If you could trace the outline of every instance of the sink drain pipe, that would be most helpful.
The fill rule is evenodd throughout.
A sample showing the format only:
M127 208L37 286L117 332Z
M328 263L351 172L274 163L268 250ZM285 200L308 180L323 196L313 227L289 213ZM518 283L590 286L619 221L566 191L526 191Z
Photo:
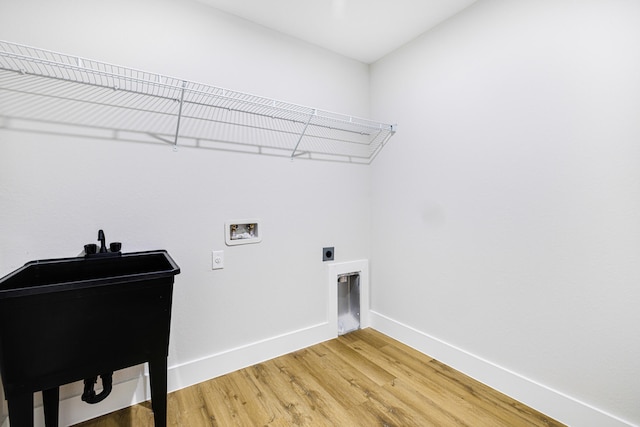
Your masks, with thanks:
M112 391L112 379L113 372L108 373L99 375L102 381L103 390L97 395L94 388L97 381L97 376L92 377L84 380L84 391L81 397L81 400L87 403L92 404L98 403L105 399Z

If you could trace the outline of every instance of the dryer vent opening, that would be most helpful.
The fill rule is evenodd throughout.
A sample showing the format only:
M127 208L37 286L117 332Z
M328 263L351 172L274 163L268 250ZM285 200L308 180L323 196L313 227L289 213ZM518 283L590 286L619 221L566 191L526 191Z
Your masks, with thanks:
M360 329L360 272L343 274L338 276L337 291L338 299L337 303L338 311L338 335L342 335Z

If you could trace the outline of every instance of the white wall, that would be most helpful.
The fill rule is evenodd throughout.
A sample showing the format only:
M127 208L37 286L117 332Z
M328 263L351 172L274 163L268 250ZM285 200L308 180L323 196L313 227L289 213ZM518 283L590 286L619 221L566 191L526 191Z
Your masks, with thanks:
M0 3L0 38L335 111L399 122L400 130L372 165L373 184L366 167L243 155L182 147L176 154L163 146L0 130L0 276L32 259L74 255L104 227L108 240L123 240L126 251L167 248L183 269L176 281L170 356L170 386L174 387L326 337L326 266L320 262L320 247L335 244L338 262L366 258L372 246L372 324L400 338L573 425L613 425L617 418L640 424L638 408L640 344L634 329L638 323L640 230L638 118L640 111L639 5L632 1L483 1L373 66L370 83L367 67L188 1L154 0L98 2L26 0ZM257 216L264 220L265 240L257 246L224 247L223 224L228 219ZM125 404L140 398L135 370L123 373L110 400ZM225 270L210 270L210 249L225 249ZM94 416L111 408L83 405L81 418ZM79 407L63 404L63 418L77 421ZM77 386L62 392L66 397L77 392ZM238 173L238 163L253 172Z
M637 330L640 323L640 53L640 3L635 1L486 1L480 2L372 66L372 115L398 121L400 131L373 165L372 309L378 326L435 356L541 408L572 425L618 425L615 417L640 425L640 341ZM611 414L598 418L598 410Z
M246 155L183 147L176 152L164 145L125 142L17 131L8 122L0 133L0 277L32 259L75 256L104 229L108 241L122 241L124 251L166 248L183 270L176 278L169 364L169 387L177 388L250 363L328 338L327 321L327 264L322 262L322 246L336 246L336 262L369 258L370 202L370 172L364 166ZM61 1L27 0L0 4L0 39L81 56L357 116L369 116L367 66L218 12L198 3L171 0ZM63 401L61 422L74 422L112 409L106 402L123 405L141 399L136 370L116 379L122 384L134 377L133 385L117 387L104 404L71 409L69 414ZM250 217L262 218L263 240L260 244L226 247L224 243L224 221ZM211 271L211 250L225 250L225 270ZM81 391L77 385L63 390L63 398Z

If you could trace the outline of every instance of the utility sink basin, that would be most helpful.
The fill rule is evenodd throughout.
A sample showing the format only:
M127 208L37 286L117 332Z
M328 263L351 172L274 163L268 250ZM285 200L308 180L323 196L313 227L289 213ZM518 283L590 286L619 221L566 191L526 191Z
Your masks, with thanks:
M179 268L165 250L152 251L117 254L96 255L88 257L65 258L31 261L0 280L0 299L28 295L63 291L126 282L155 279L165 277L172 277L179 272Z
M166 373L174 276L180 273L179 267L165 250L143 252L94 254L83 257L31 261L0 280L0 372L9 408L10 423L17 426L33 426L33 392L43 391L46 427L58 426L59 385L99 376L120 369L148 362L150 375L152 404L156 426L164 426L166 422Z

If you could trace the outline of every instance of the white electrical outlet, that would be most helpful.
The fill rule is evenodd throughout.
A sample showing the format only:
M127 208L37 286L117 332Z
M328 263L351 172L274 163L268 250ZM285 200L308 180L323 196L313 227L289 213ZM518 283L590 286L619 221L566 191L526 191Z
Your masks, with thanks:
M217 269L221 269L224 268L224 251L212 251L212 268L213 270Z

